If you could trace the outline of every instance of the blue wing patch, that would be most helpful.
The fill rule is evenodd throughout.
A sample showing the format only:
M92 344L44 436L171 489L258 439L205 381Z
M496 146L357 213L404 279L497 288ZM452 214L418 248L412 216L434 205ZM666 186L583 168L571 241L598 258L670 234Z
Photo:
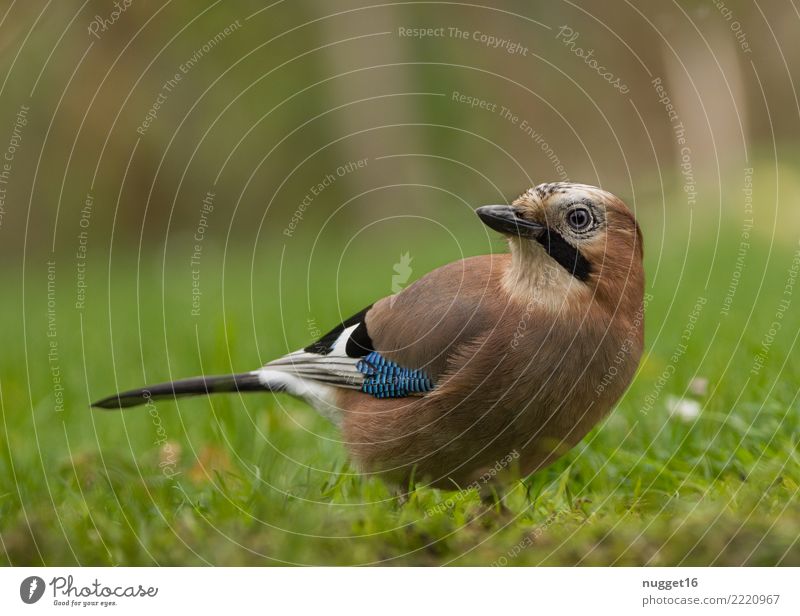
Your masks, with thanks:
M357 363L357 370L366 376L360 390L377 398L395 398L407 396L411 394L428 392L434 388L434 383L422 370L405 368L385 358L373 351Z

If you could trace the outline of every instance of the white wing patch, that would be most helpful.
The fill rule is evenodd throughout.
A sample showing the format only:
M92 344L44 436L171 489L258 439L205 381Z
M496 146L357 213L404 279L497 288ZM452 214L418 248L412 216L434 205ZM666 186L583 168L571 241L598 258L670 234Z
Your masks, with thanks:
M359 327L360 323L358 323L343 330L342 332L335 342L331 351L328 356L347 357L346 350L346 346L349 339L357 327Z
M358 372L356 368L357 358L335 358L302 351L297 351L265 365L264 368L272 369L347 388L360 388L363 381L363 375Z
M267 363L264 368L284 372L308 379L340 387L355 389L360 389L364 380L364 375L359 372L356 367L360 358L349 357L346 353L347 341L358 326L357 324L343 330L336 340L330 353L326 355L299 350Z
M346 353L347 342L359 324L355 324L343 330L334 343L331 351L326 355L299 350L288 354L270 362L257 372L262 384L282 387L287 393L303 399L316 409L321 414L338 425L342 414L335 403L336 388L361 389L365 376L357 370L357 364L360 358L349 357Z

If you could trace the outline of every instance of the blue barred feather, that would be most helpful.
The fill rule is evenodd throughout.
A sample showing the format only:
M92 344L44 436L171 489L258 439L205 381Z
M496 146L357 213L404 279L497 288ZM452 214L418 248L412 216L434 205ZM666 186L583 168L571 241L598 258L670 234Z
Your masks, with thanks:
M405 368L383 357L378 353L373 351L357 363L357 370L366 376L361 389L364 393L372 395L377 398L395 398L407 396L411 394L428 392L434 388L434 384L428 376L422 370Z

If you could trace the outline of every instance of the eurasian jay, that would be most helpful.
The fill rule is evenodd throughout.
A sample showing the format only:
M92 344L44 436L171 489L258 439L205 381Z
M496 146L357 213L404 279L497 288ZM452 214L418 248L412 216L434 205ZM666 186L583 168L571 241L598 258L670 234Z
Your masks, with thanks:
M644 276L641 232L632 213L620 199L600 188L563 182L536 185L510 204L478 207L477 215L490 228L506 235L511 253L471 257L440 267L393 295L368 306L307 347L271 361L260 369L240 374L191 378L120 393L93 404L101 408L122 408L179 396L239 391L282 392L301 398L340 427L348 450L362 471L378 473L396 483L413 477L441 486L466 485L512 455L524 476L552 463L576 444L613 407L631 381L642 353Z

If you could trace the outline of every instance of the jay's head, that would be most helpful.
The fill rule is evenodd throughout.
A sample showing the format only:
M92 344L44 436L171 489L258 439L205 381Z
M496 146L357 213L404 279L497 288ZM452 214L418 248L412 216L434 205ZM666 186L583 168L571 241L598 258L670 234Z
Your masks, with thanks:
M514 255L516 268L525 269L541 268L543 263L557 266L576 281L597 291L618 292L631 282L638 288L642 281L642 241L640 229L632 213L620 199L608 192L593 186L564 182L542 184L528 190L510 205L491 205L478 208L476 213L486 225L507 237Z

